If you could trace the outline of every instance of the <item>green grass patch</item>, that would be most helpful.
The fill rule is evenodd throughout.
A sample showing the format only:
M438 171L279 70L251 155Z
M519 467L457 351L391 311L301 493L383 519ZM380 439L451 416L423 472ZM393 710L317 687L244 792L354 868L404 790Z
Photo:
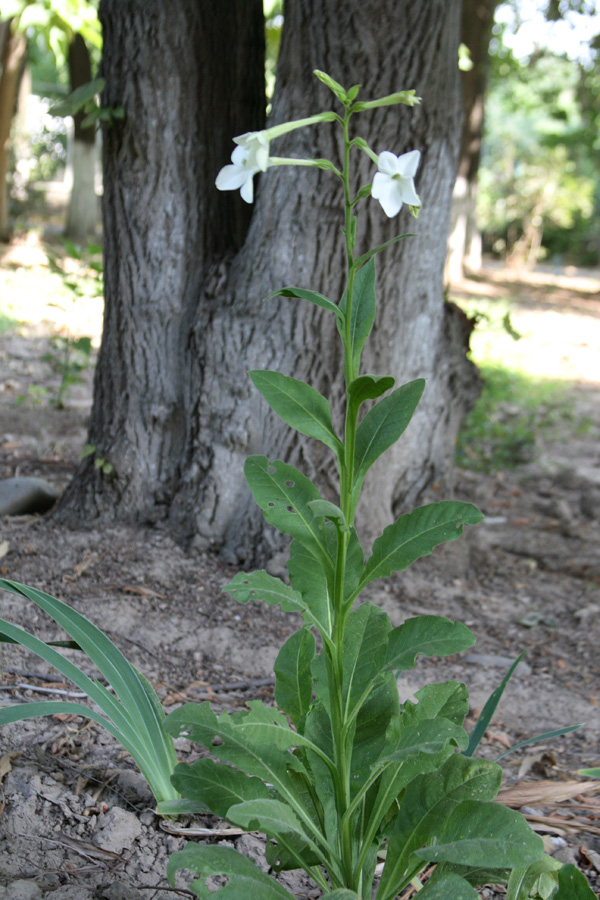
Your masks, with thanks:
M458 466L484 472L490 472L513 468L534 459L536 454L536 438L540 436L551 439L560 437L561 428L567 427L572 435L577 429L564 382L535 378L528 374L504 367L497 363L483 362L479 366L484 383L481 395L474 409L464 422L457 444L456 461Z
M19 327L20 321L17 319L6 310L0 309L0 335L3 335L10 331Z

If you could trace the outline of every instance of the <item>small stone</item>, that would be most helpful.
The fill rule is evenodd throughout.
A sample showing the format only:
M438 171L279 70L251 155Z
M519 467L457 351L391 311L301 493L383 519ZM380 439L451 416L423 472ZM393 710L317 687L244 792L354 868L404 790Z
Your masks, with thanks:
M118 853L131 849L134 841L142 835L142 826L137 816L119 807L114 807L105 814L99 817L97 830L94 839L96 844L103 849Z
M69 886L63 886L45 895L45 900L93 900L93 892L85 890L85 889L78 885L71 885Z
M464 656L464 661L471 664L476 664L485 667L495 667L505 669L509 669L514 662L514 659L504 656L488 654L471 653ZM531 674L531 668L526 662L522 661L518 665L514 674L522 676L527 676Z
M43 514L50 510L54 505L59 496L59 491L51 484L43 479L32 477L17 477L0 480L0 516L13 516L39 513Z

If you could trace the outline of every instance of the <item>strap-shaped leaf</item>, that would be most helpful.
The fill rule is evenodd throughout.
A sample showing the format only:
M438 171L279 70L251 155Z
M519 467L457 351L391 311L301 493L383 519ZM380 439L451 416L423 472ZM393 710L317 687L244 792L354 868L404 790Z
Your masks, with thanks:
M491 802L468 800L459 804L445 820L435 845L416 850L414 855L423 860L436 863L447 862L468 866L504 869L525 866L542 858L544 854L543 842L532 830L522 815L499 804Z
M251 799L267 798L269 794L267 787L260 778L247 776L231 766L217 763L210 758L197 759L192 765L181 763L176 767L172 777L172 782L179 792L189 800L203 802L215 815L226 819L228 810L232 806Z
M400 516L396 521L386 528L380 537L375 540L371 556L367 563L364 575L361 581L361 590L367 584L377 578L389 576L392 572L404 570L418 559L431 553L435 547L442 543L458 539L462 533L464 525L475 525L484 518L481 512L471 504L455 501L443 501L416 508L410 513Z
M329 402L314 388L304 382L277 372L265 370L252 370L249 374L256 388L281 419L301 433L321 441L329 447L339 456L343 451L343 445L334 431Z
M476 639L468 627L459 622L454 622L442 616L416 616L408 619L400 626L392 630L389 636L385 668L396 671L404 671L414 667L417 655L434 656L446 656L460 652L473 645Z
M350 328L350 348L354 370L358 371L363 347L369 335L375 320L376 305L375 284L375 260L371 260L355 273ZM340 304L340 308L345 316L347 300L347 293L345 291ZM344 323L339 319L337 323L338 330L343 337L344 331Z
M400 387L382 400L368 412L358 427L356 435L354 472L355 470L355 491L359 489L368 470L382 453L395 443L408 425L421 398L425 385L424 379L418 379Z
M410 858L413 852L426 844L435 843L446 819L459 802L470 799L492 800L498 792L502 779L502 772L499 766L482 760L470 761L459 755L453 755L435 772L421 775L410 782L405 791L398 815L388 830L388 852L381 880L383 893L391 893L401 885L409 869Z
M182 868L202 876L189 885L201 900L212 897L218 898L221 893L229 900L249 900L254 897L263 900L294 900L293 896L278 882L260 870L252 860L231 848L217 845L205 845L189 842L182 851L177 852L170 857L167 870L167 874L171 885L175 887L175 873ZM205 882L208 877L215 875L225 876L227 880L225 886L207 888Z
M279 296L297 299L303 299L315 305L332 312L343 322L344 318L342 310L334 303L322 294L309 290L293 287L285 287L270 294L266 300Z
M312 692L311 664L315 654L315 639L312 633L305 627L291 636L284 644L279 653L274 666L276 679L275 692L275 699L280 708L288 715L296 727L303 731L299 727L311 704Z
M333 562L327 551L324 535L323 518L315 515L308 505L311 500L322 499L316 487L307 477L293 467L279 460L269 461L265 456L249 456L246 461L244 470L249 487L257 504L263 511L266 520L284 533L296 538L321 564L326 574L333 574Z

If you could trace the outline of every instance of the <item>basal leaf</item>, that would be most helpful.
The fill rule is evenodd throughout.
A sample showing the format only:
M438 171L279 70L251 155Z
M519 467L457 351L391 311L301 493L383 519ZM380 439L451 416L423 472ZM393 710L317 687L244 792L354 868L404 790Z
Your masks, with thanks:
M281 419L301 433L323 442L339 456L343 451L343 445L334 431L329 402L314 388L304 382L277 372L262 370L249 371L250 377L259 392Z
M402 714L398 720L394 720L390 726L388 733L389 752L380 758L378 766L388 761L399 763L416 756L423 754L436 754L450 744L459 747L465 747L468 739L464 729L454 723L440 717L434 719L422 720L417 723L404 726Z
M396 671L404 671L414 667L417 655L434 656L447 656L466 649L475 643L475 636L464 624L450 620L440 616L416 616L408 619L390 633L388 641L386 668Z
M549 856L544 856L542 859L527 866L514 868L509 877L507 885L506 900L528 900L535 884L541 876L551 874L553 878L555 888L558 881L558 871L561 867L560 863Z
M372 259L355 274L350 327L351 352L355 371L359 369L362 350L374 323L376 308L375 281L375 263ZM345 291L340 304L340 309L346 314L347 295ZM338 320L338 330L342 335L344 326L342 321Z
M373 407L361 421L356 432L355 457L354 467L355 477L354 493L358 492L368 470L383 452L396 442L408 425L421 398L425 385L424 379L418 379L400 387Z
M371 557L368 561L361 584L361 588L375 579L388 576L393 572L404 570L418 559L431 553L435 547L442 543L455 540L461 536L464 525L475 525L484 518L480 511L472 505L458 501L442 501L417 508L410 513L400 516L396 521L386 528L381 536L375 540Z
M291 834L299 837L315 850L314 843L304 831L298 818L287 805L276 799L256 799L244 802L229 809L228 820L241 827L251 831L260 831L268 836L276 839L282 835Z
M246 461L244 470L248 484L257 504L263 511L266 520L284 533L296 538L315 558L322 566L327 576L333 573L333 561L326 550L322 517L315 516L307 503L321 498L317 489L308 478L293 467L278 460L270 462L265 456L249 456Z
M531 829L522 815L499 804L491 802L469 800L461 803L446 818L435 845L416 850L415 855L420 859L435 863L448 862L466 866L504 869L528 865L541 859L544 854L542 841Z
M281 648L274 666L276 678L275 693L275 699L280 708L288 715L297 728L309 709L312 697L312 687L311 664L315 654L315 638L307 628L303 628L288 639Z
M280 296L288 298L303 299L315 305L333 312L342 323L344 319L342 310L334 303L322 294L308 290L292 287L287 287L276 291L269 295L266 299L270 299L274 297Z
M182 868L202 876L188 886L200 900L210 900L215 897L224 900L249 900L254 897L263 900L294 900L293 896L278 882L260 870L252 860L231 848L217 845L204 845L190 842L180 851L171 856L168 865L167 874L171 885L175 887L175 873ZM214 875L226 876L227 882L223 886L215 887L214 882L209 889L205 883L206 879Z
M590 887L585 875L581 872L572 864L566 864L558 871L558 892L553 896L552 900L595 900L595 895Z
M426 883L418 895L419 900L479 900L479 895L475 889L462 877L454 873L436 872ZM381 894L382 897L387 895Z
M460 755L453 754L437 771L421 775L410 782L405 790L399 812L394 821L387 830L388 838L388 852L381 880L383 893L391 892L394 887L401 885L410 867L412 852L427 844L435 844L447 818L459 803L467 799L492 800L501 786L502 772L499 766L482 760L471 761Z
M232 806L251 799L266 799L269 795L268 789L260 778L249 777L233 767L218 763L208 758L202 758L191 764L180 763L175 769L172 779L174 785L184 797L205 803L214 814L222 818L227 818L228 809Z

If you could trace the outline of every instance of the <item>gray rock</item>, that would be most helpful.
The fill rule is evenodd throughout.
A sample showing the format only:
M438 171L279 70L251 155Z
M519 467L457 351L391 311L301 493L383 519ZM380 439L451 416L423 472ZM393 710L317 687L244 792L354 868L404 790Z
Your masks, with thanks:
M94 839L96 844L103 849L121 854L122 850L130 850L134 842L142 833L142 826L137 816L119 807L114 807L105 814L99 817L98 826Z
M44 900L93 900L93 892L87 890L79 885L71 885L69 886L63 886L54 891L45 894Z
M504 656L487 654L470 653L463 657L463 661L467 663L479 665L483 667L495 667L508 670L514 662L513 658ZM526 662L521 661L518 665L515 671L515 675L527 676L531 674L531 668Z
M20 879L11 883L5 888L0 888L0 890L6 893L0 893L1 900L29 900L42 900L42 894L41 890L35 881L31 880Z
M59 491L51 484L40 478L28 477L17 477L0 480L0 516L13 516L39 513L43 514L52 508L59 496Z

